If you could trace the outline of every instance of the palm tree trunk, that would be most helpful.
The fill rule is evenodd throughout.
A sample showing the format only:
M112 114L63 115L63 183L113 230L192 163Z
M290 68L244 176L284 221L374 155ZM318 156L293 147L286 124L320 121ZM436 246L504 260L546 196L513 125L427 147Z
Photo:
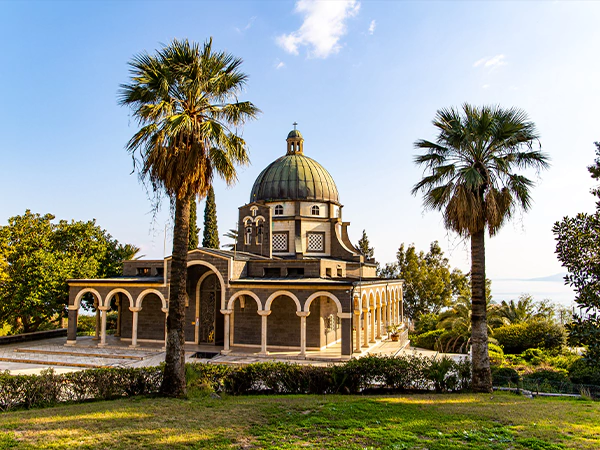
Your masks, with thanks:
M471 278L472 300L471 330L472 350L472 389L476 392L492 392L492 386L490 366L488 351L488 336L485 285L485 229L471 235Z
M172 258L168 315L167 320L167 337L164 375L160 391L162 395L172 397L186 397L185 361L185 353L184 349L185 339L184 331L186 294L188 241L190 205L190 198L182 199L176 199Z

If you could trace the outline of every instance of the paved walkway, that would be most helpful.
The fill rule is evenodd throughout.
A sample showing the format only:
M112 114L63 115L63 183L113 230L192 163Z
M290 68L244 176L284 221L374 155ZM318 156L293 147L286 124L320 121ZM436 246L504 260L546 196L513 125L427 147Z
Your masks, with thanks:
M65 346L66 338L56 338L34 342L13 344L0 347L0 370L7 370L14 374L32 374L51 367L58 373L101 367L139 367L159 365L166 357L161 343L143 343L141 347L133 349L128 347L128 342L122 342L117 338L109 336L105 347L98 347L98 341L89 336L78 337L76 346ZM264 361L278 361L302 364L327 365L348 360L350 356L342 356L340 344L333 345L322 351L307 351L306 358L300 358L298 351L270 351L267 356L259 356L256 348L240 347L232 347L231 353L227 355L219 354L223 347L211 345L200 345L186 344L186 361L191 362L206 362L226 364L245 364ZM376 355L393 355L415 352L424 356L435 356L437 352L419 349L402 348L401 343L382 339L360 354L353 354L353 358L369 354ZM464 358L466 355L449 355L456 358Z

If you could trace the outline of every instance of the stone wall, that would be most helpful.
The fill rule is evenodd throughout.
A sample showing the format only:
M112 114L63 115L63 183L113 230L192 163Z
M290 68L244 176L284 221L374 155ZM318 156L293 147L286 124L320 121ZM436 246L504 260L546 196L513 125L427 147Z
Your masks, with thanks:
M267 320L268 325L267 330L267 345L275 346L300 347L300 317L296 315L297 308L295 302L290 298L286 296L279 296L273 302L271 306L272 311Z

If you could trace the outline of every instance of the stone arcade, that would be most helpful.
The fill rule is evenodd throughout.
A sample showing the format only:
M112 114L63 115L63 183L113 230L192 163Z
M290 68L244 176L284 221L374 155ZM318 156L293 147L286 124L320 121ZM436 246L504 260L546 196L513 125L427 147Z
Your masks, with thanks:
M188 265L185 337L187 343L213 345L224 354L252 349L259 355L267 355L269 351L297 351L299 357L306 357L306 352L338 348L342 356L360 353L384 337L388 324L403 324L402 281L377 278L375 261L364 259L349 239L336 186L330 174L319 163L304 155L304 138L295 128L287 137L287 153L262 171L254 183L249 203L239 208L238 240L234 251L199 248L188 252ZM68 345L75 345L77 317L83 295L92 294L100 314L99 346L106 346L106 314L112 309L118 311L117 337L135 347L147 342L164 342L166 317L168 306L171 259L124 261L123 276L110 279L70 280Z

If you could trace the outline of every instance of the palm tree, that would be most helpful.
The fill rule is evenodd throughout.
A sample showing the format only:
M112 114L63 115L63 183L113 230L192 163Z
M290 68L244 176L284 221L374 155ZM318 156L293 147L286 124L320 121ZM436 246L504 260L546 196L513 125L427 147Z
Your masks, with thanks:
M506 325L522 323L535 319L550 320L554 314L554 308L548 301L536 302L532 296L528 294L521 294L517 301L511 299L509 302L503 300L499 306L499 313Z
M515 108L503 109L497 106L475 107L464 103L461 111L454 108L439 110L433 123L439 133L435 142L420 139L414 143L416 148L425 150L425 154L414 157L416 164L424 166L426 172L422 180L413 187L412 194L423 192L424 208L442 211L445 227L464 237L470 237L471 248L472 334L472 387L475 391L490 392L492 387L487 344L488 336L487 331L485 289L485 230L492 236L511 218L517 209L528 210L531 205L530 189L535 185L530 179L516 172L520 169L544 169L549 166L548 156L532 147L538 136L535 126L523 111Z
M238 235L238 230L236 229L229 229L228 232L223 235L225 237L232 239L232 243L225 244L222 246L231 250L235 250L237 245Z
M184 356L184 328L190 201L204 197L212 184L214 173L232 185L236 180L236 166L249 164L246 142L237 135L239 128L247 120L255 118L259 111L251 102L237 100L248 77L239 70L242 60L224 52L213 52L211 39L202 45L184 40L175 40L152 55L145 53L134 56L129 63L131 76L130 83L121 85L119 100L121 105L128 106L141 128L128 142L127 148L134 158L141 180L149 181L155 194L165 192L174 204L174 229L167 334L166 362L161 392L165 396L182 396L186 395Z

